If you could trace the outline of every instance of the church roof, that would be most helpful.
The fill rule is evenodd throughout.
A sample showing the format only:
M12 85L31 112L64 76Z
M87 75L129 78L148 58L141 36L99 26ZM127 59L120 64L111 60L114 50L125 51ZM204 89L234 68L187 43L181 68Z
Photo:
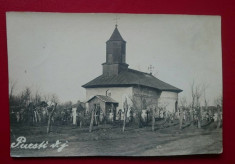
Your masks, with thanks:
M87 101L88 102L95 98L96 97L102 101L105 102L118 104L118 102L111 98L112 97L101 95L96 95L94 96Z
M98 76L98 77L83 85L82 87L87 88L109 87L113 87L130 86L140 86L147 87L155 89L162 91L170 91L180 93L182 90L173 86L162 81L150 74L131 69L128 68L126 71L121 72L117 75L108 76L104 75Z
M122 37L117 27L118 26L116 26L109 40L107 41L124 41L125 43L125 41Z

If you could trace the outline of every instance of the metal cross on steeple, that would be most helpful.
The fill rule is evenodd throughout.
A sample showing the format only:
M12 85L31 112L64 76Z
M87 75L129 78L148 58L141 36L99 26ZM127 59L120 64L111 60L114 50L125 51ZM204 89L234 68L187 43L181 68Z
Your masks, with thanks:
M116 24L115 25L117 28L118 24L117 26L118 22L118 19L121 19L116 16L116 18L114 18Z
M150 73L151 75L152 73L154 68L151 64L148 68L148 69Z

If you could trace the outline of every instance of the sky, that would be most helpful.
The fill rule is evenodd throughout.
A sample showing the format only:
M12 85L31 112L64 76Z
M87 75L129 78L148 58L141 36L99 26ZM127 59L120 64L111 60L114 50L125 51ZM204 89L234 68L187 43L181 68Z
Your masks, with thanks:
M59 98L61 102L70 101L75 102L78 100L85 101L85 89L80 86L102 74L102 65L105 61L106 53L106 46L105 42L109 39L115 27L115 18L118 17L118 27L119 31L126 42L126 61L130 68L145 72L149 72L148 68L151 64L154 68L152 72L159 79L183 90L184 91L179 94L180 98L184 97L189 101L191 100L190 87L193 82L198 85L203 86L207 86L205 95L209 102L209 106L213 104L215 98L222 94L222 77L221 18L218 16L174 15L138 14L88 14L66 13L43 13L21 12L7 12L7 19L8 66L9 70L9 81L16 83L14 94L18 94L26 87L30 87L34 93L37 91L42 94L56 94Z

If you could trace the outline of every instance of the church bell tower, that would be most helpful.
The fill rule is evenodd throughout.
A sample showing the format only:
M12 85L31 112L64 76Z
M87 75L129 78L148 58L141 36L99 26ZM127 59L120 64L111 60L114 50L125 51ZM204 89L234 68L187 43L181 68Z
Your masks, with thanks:
M118 30L117 25L116 25L114 30L110 38L106 43L106 62L102 64L103 66L103 75L111 76L116 75L117 75L121 72L127 70L128 66L128 64L126 64L126 41L123 39Z

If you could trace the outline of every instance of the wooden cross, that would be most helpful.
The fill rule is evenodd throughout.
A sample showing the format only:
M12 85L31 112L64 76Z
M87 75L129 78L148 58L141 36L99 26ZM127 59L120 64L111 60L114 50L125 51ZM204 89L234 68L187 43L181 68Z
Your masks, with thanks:
M119 19L121 19L116 16L116 18L114 18L116 25L115 25L117 28L118 20Z

